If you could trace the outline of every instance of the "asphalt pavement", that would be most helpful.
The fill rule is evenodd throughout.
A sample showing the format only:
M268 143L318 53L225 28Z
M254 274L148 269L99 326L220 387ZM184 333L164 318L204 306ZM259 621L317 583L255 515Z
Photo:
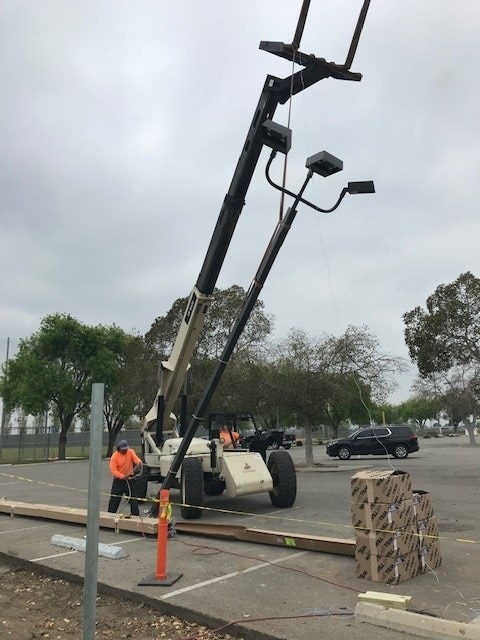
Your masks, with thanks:
M222 496L207 498L205 510L199 522L227 524L301 534L352 539L354 534L350 521L350 477L362 467L398 468L411 474L414 488L431 492L441 536L442 565L435 570L394 586L356 579L354 558L284 547L178 534L167 542L167 575L183 574L172 586L140 586L139 582L156 571L157 539L140 531L135 534L100 530L100 543L118 545L127 552L127 557L118 559L98 557L99 590L107 588L144 601L166 612L244 637L307 640L322 634L329 638L398 640L407 634L357 622L353 616L359 593L371 590L412 596L413 609L449 619L467 623L479 616L480 608L480 587L477 576L480 557L480 512L478 506L480 471L480 449L468 445L468 438L461 436L457 438L422 439L420 451L403 461L378 457L354 458L340 462L327 457L323 446L314 447L315 471L304 469L305 449L300 447L289 450L297 466L298 495L294 508L280 510L273 508L267 493L231 499ZM61 535L84 539L85 527L80 525L0 514L0 550L4 555L76 578L84 576L85 553L51 545L52 536ZM0 466L0 495L10 500L82 508L87 508L89 461L67 461L50 463ZM101 509L106 510L111 482L106 459L102 464ZM129 507L123 501L119 511L128 516ZM172 516L181 522L180 511L174 507ZM178 500L178 492L172 491L172 501Z

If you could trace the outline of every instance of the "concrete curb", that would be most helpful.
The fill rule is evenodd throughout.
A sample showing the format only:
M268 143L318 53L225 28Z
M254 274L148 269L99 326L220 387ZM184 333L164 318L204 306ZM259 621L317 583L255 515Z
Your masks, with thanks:
M51 539L51 544L53 545L76 550L82 552L86 552L86 540L58 534L54 534ZM104 557L112 559L117 559L127 557L126 551L122 547L102 543L98 543L98 555Z

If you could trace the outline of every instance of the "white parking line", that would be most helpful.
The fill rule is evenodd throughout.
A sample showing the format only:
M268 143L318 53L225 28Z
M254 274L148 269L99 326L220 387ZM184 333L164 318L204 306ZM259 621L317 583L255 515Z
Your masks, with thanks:
M51 526L47 524L43 524L45 525L39 525L37 526L14 529L6 531L2 531L1 530L0 535L9 534L16 534L17 532L31 530L35 530L41 528Z
M42 557L31 559L31 562L39 562L41 561L59 557L73 554L77 553L77 550L72 550L70 551L64 552Z
M131 542L137 542L143 540L143 538L136 537L138 538L124 540L117 543L112 543L116 546L120 546ZM113 544L111 543L104 543L107 544Z
M195 590L199 588L236 577L265 567L274 564L296 557L297 558L310 552L307 551L302 551L304 552L299 552L257 565L241 571L234 572L187 587L170 592L160 597L159 599L163 600Z

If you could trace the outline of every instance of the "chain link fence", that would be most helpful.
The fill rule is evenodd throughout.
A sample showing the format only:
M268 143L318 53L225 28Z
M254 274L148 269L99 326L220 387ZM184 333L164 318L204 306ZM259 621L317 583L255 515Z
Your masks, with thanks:
M10 464L51 461L58 459L58 448L59 432L50 433L21 433L13 435L0 435L0 464ZM72 432L67 434L66 459L81 459L89 457L90 432L86 431L81 432ZM141 444L140 429L130 431L122 431L116 440L126 439L140 456ZM104 431L102 441L103 455L106 455L108 444L108 432Z

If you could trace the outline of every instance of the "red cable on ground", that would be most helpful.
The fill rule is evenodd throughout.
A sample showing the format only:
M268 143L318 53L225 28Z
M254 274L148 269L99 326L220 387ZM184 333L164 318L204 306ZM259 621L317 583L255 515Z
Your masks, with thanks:
M349 616L352 617L355 613L346 611L344 612L332 612L320 613L298 614L265 617L245 618L231 621L221 627L211 630L210 633L218 633L235 624L255 622L261 622L271 620L280 620L297 619L317 617L327 617L336 616L345 617ZM193 636L184 636L179 639L181 640L196 640L201 637L205 639L205 635L197 634Z

